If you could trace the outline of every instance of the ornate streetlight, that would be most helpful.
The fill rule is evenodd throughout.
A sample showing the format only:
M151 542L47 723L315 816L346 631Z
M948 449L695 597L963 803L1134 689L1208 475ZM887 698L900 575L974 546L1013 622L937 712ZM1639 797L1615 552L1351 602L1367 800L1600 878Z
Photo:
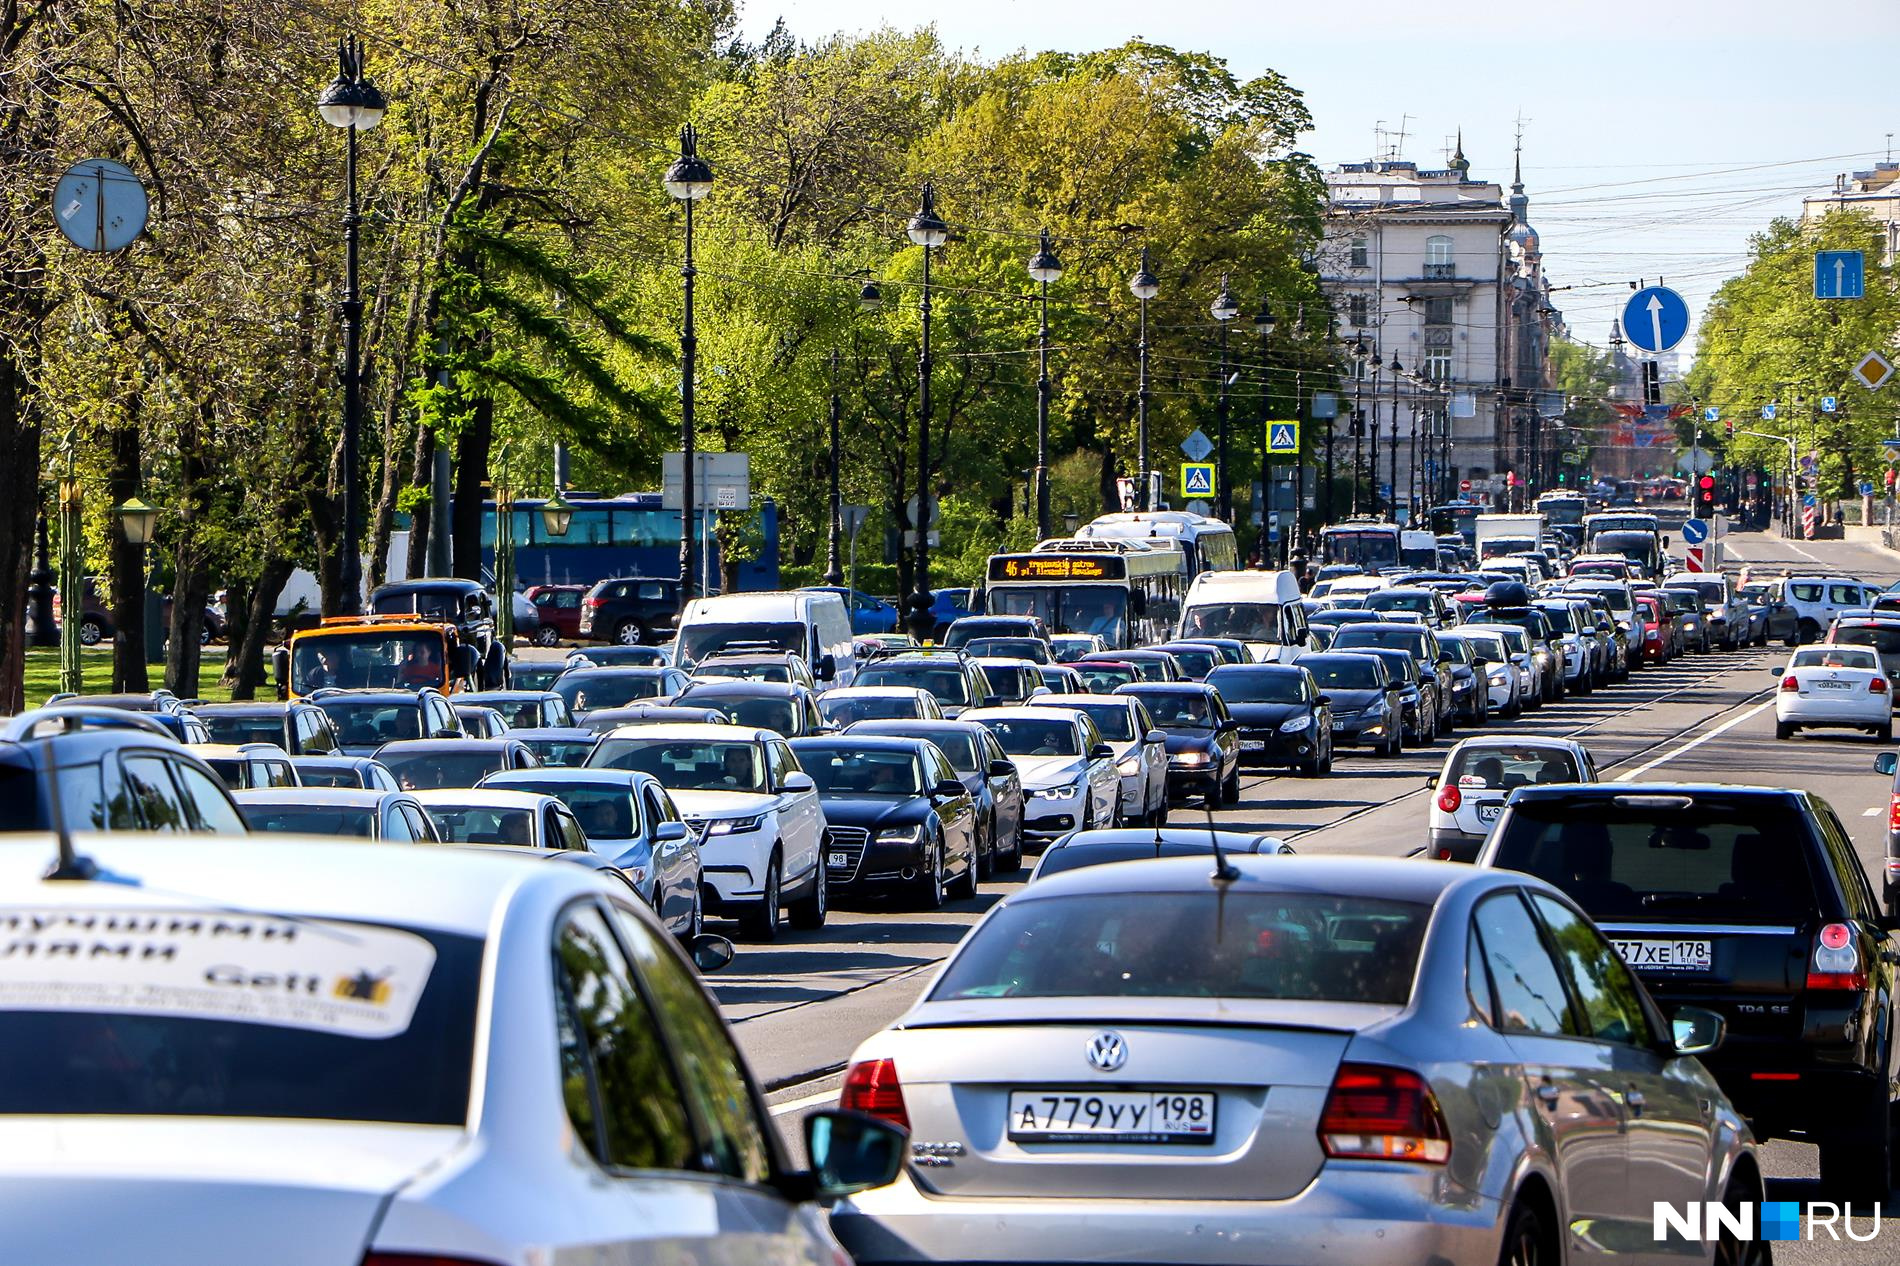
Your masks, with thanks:
M928 575L928 531L931 503L929 484L929 430L931 415L931 320L930 273L932 252L947 241L950 227L936 214L934 185L927 180L922 186L919 212L908 221L907 234L911 241L924 249L923 272L919 306L921 325L920 351L918 361L919 405L916 512L912 519L915 538L913 557L914 590L908 602L910 632L920 643L927 640L935 625L931 612L934 602Z
M1152 509L1150 494L1148 417L1150 400L1149 373L1149 344L1147 330L1148 302L1158 294L1159 283L1150 266L1149 249L1143 245L1138 271L1128 281L1130 292L1139 300L1138 387L1138 477L1137 508L1144 511Z
M1210 314L1219 326L1219 380L1217 414L1217 516L1227 522L1232 522L1229 446L1229 414L1228 327L1239 315L1239 305L1230 292L1227 275L1223 273L1218 294L1210 305Z
M1034 474L1035 490L1035 511L1039 541L1051 536L1051 514L1048 469L1048 438L1051 389L1048 367L1049 339L1048 308L1049 286L1063 275L1063 269L1054 251L1048 229L1042 229L1038 248L1027 264L1028 275L1040 286L1039 371L1037 383L1037 454Z
M696 502L696 432L695 407L696 341L695 321L694 206L710 194L715 177L709 164L697 154L697 131L690 123L680 131L680 154L664 174L663 185L668 195L682 204L684 215L684 255L681 271L684 298L681 340L681 539L679 561L679 582L682 605L694 596L698 575L698 516Z

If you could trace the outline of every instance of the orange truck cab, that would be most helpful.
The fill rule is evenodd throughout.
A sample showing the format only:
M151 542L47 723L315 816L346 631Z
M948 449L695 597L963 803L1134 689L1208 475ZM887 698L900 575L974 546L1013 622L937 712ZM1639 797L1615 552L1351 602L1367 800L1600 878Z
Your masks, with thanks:
M279 648L272 659L281 693L294 700L321 689L417 689L428 685L447 694L481 689L482 658L476 647L465 641L457 626L404 614L329 617L316 626L294 633L287 648Z

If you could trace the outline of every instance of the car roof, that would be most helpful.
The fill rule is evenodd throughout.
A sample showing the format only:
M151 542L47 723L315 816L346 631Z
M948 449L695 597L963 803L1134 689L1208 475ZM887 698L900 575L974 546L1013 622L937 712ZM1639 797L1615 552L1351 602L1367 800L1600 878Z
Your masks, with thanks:
M1450 888L1462 886L1514 886L1536 882L1516 872L1496 870L1489 872L1463 864L1408 858L1235 854L1228 857L1239 874L1226 888L1230 893L1303 891L1434 905ZM1121 866L1098 866L1066 871L1039 880L1010 896L1009 903L1093 894L1128 895L1170 892L1217 891L1206 856L1146 860Z
M787 740L794 751L843 746L865 750L915 752L930 742L926 738L906 736L882 736L859 733L854 735L834 734L803 736Z
M837 697L917 698L929 692L920 687L893 685L882 685L860 686L853 685L830 688L822 693L820 701Z
M398 755L410 753L426 753L432 751L467 752L498 752L518 741L510 735L497 738L473 738L413 739L395 740L382 744L377 751L378 760L386 752Z
M1515 790L1514 797L1540 799L1588 798L1601 799L1712 795L1807 800L1807 792L1795 788L1713 782L1643 783L1610 782L1591 784L1560 784L1528 785Z
M379 594L400 594L420 592L455 590L463 593L484 591L484 587L478 582L466 578L444 577L425 577L390 582L377 586L371 595L372 599Z
M378 789L302 787L233 790L232 796L240 806L301 807L339 809L380 807L387 798L413 796L413 792Z
M307 696L309 701L319 705L333 701L350 703L395 704L419 705L423 690L369 689L346 689L335 688Z
M521 689L502 689L458 694L451 700L459 706L463 704L484 705L491 702L560 699L556 692L539 690Z
M0 889L10 900L57 907L265 912L426 928L484 938L499 924L496 911L533 892L558 905L575 896L607 892L603 879L587 867L542 865L538 855L318 837L275 836L265 846L255 837L171 836L158 848L149 832L83 836L78 846L109 878L93 881L45 881L44 874L57 849L53 836L13 835L0 853Z
M1577 753L1588 752L1584 745L1563 737L1513 732L1477 735L1460 740L1448 751L1447 756L1468 748L1501 747L1526 748L1549 748Z
M587 664L573 666L563 670L561 676L580 680L592 678L627 678L646 679L675 670L672 665L650 664Z
M762 697L785 699L801 698L811 693L800 683L764 681L753 679L700 678L692 681L688 688L674 698L684 706L691 706L690 700L711 696Z
M378 763L370 756L325 753L323 754L292 754L291 759L294 765L301 769L349 768L353 769L364 765Z
M637 786L649 782L657 782L653 775L642 771L603 767L540 767L532 769L501 771L487 775L482 780L481 789L505 789L512 780L533 781L539 783L573 783L578 785L605 783L627 783Z
M1021 705L1017 706L967 709L960 715L965 718L975 718L981 720L1000 719L1037 719L1055 721L1073 722L1078 714L1072 709L1066 709L1058 705Z
M754 727L687 722L667 722L659 724L621 727L602 735L601 739L624 738L725 741L761 741L781 737L774 731Z
M1264 662L1226 663L1215 666L1209 673L1209 680L1217 674L1236 675L1243 672L1252 673L1258 672L1273 673L1295 673L1301 670L1298 663ZM1407 627L1402 624L1393 627Z
M286 757L290 754L279 745L260 742L247 742L238 744L192 744L191 750L203 759L228 759L248 757Z
M226 716L250 716L281 715L298 706L312 706L299 701L245 701L193 705L190 711L201 716L206 714Z
M1044 697L1046 707L1071 707L1086 704L1110 704L1126 707L1130 696L1121 694L1107 693L1057 693Z
M462 805L472 807L524 810L537 810L552 802L559 802L548 794L485 788L444 788L407 792L426 807L451 806Z
M979 734L987 732L980 722L948 718L880 718L858 721L846 727L845 733L875 736L883 728L900 728L925 732L959 732L967 734Z
M595 731L580 727L530 727L509 729L507 737L523 741L532 740L553 740L592 741L599 737Z
M978 665L983 667L1018 668L1038 669L1043 666L1032 661L1018 657L1006 656L979 656L972 657ZM1049 665L1053 667L1069 667L1066 665Z

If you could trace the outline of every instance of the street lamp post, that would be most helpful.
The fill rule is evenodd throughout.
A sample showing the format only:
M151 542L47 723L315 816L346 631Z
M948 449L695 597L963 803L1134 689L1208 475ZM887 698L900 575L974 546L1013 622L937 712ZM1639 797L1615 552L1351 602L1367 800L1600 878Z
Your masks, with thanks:
M1379 442L1379 406L1380 380L1383 372L1384 360L1381 352L1375 346L1369 363L1373 372L1369 400L1372 414L1369 429L1369 458L1367 476L1370 511L1375 516L1381 512L1381 499L1378 492Z
M1147 330L1148 302L1158 294L1159 284L1150 267L1149 250L1145 245L1142 249L1139 269L1129 280L1129 290L1139 300L1138 385L1138 479L1137 508L1144 511L1153 509L1150 499L1148 414L1150 401L1149 372L1149 344Z
M841 434L841 403L838 386L838 351L834 347L828 358L829 382L828 419L830 467L828 489L828 515L826 584L834 587L842 584L844 579L841 552L843 530L841 488L842 443ZM859 311L868 313L876 311L882 304L881 291L874 281L866 280L859 293ZM862 269L859 275L869 272Z
M339 75L318 95L317 110L324 122L346 131L345 288L340 308L344 331L344 397L342 479L343 497L342 556L339 562L339 588L344 613L357 613L362 603L361 556L358 537L360 526L359 450L362 407L361 351L360 346L362 309L358 279L360 215L357 188L357 133L377 127L388 108L384 95L363 73L363 49L360 41L353 37L338 43Z
M919 307L921 330L918 364L919 394L917 511L913 518L915 541L913 557L914 590L909 601L909 628L918 642L926 642L934 628L932 609L934 602L928 575L928 527L930 516L929 432L931 413L931 318L930 273L932 252L948 241L949 227L936 213L934 183L927 181L922 186L919 212L909 220L906 233L913 243L923 248L923 270Z
M1062 267L1053 249L1047 228L1041 232L1038 250L1027 263L1028 275L1039 285L1040 301L1038 344L1037 417L1035 483L1035 513L1039 540L1050 539L1052 529L1048 464L1048 440L1051 387L1048 366L1049 340L1048 305L1049 286L1062 277Z
M1391 517L1396 522L1398 518L1399 485L1397 479L1398 453L1400 445L1399 422L1399 380L1405 371L1396 354L1390 363L1390 373L1392 390L1391 407L1391 423L1389 449L1389 484L1391 500Z
M1352 434L1354 442L1350 512L1356 516L1360 510L1360 487L1366 422L1363 416L1362 391L1368 350L1361 334L1357 334L1349 352L1354 363L1354 397L1352 421Z
M34 566L30 573L27 593L34 630L31 645L43 647L59 644L59 637L52 614L55 575L51 568L49 557L49 527L42 494L39 499Z
M57 488L60 520L59 589L61 603L59 643L60 647L60 692L77 694L84 688L80 634L83 612L83 530L81 486L75 474L76 434L69 429L62 444L66 466Z
M1278 322L1267 299L1264 295L1252 320L1253 328L1260 338L1262 375L1261 401L1262 447L1261 477L1263 515L1271 516L1271 469L1267 457L1270 441L1265 433L1272 420L1271 391L1271 336ZM1300 493L1296 486L1293 528L1286 539L1290 541L1298 536L1300 508ZM1223 364L1222 380L1224 393L1227 375ZM1295 399L1296 415L1298 408L1298 391L1296 386ZM1260 557L1266 560L1266 550L1263 546Z
M160 617L158 596L151 573L151 546L159 511L134 496L112 509L112 514L126 542L141 550L141 565L146 574L146 606L145 610L146 638L145 656L149 661L162 655L163 637L157 631ZM68 611L69 622L77 625L77 619Z
M494 567L496 607L495 612L495 634L506 655L512 651L514 628L513 598L514 594L514 527L507 444L503 444L497 449L492 482L497 528L495 542Z
M1229 413L1228 326L1239 316L1239 306L1229 290L1227 274L1222 274L1219 292L1210 306L1210 314L1219 326L1219 379L1217 413L1217 517L1231 524L1233 518L1231 496L1231 471L1229 449Z
M690 123L680 130L680 154L665 172L662 183L668 195L682 204L684 215L684 255L680 273L683 283L683 314L681 334L681 538L679 560L679 584L682 605L693 598L698 578L698 536L695 389L696 364L694 230L694 205L710 193L715 177L709 164L697 154L697 131Z

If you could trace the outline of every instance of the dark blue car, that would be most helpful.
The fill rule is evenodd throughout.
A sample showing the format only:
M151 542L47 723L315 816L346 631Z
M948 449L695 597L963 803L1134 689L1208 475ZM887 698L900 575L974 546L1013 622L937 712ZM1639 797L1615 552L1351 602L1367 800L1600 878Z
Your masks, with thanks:
M810 586L803 592L820 592L837 594L848 609L852 634L857 635L886 633L898 631L901 613L896 606L877 597L842 586Z

